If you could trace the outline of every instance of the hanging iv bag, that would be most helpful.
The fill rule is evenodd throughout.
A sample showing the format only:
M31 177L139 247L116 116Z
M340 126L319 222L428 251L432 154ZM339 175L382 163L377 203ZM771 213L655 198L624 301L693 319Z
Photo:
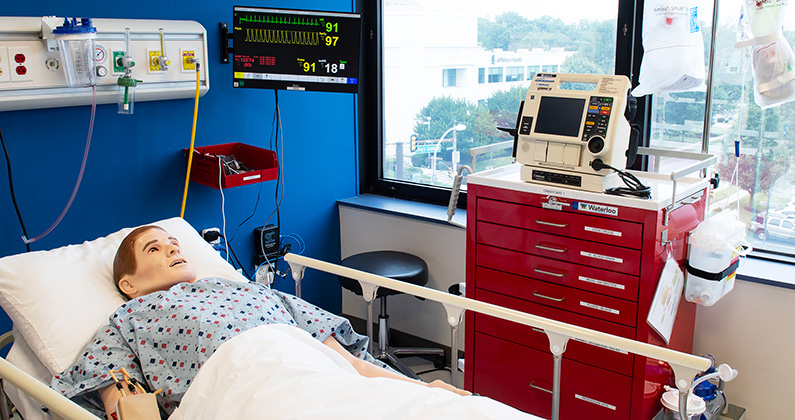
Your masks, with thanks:
M795 55L791 46L783 35L783 25L789 0L743 0L744 11L750 27L750 39L737 43L735 47L740 48L752 46L752 61L754 81L754 100L762 108L772 107L795 100Z
M698 8L692 0L646 0L644 7L642 42L644 52L639 75L639 85L631 92L633 96L638 97L648 94L668 92L678 92L703 89L706 76L704 57L704 43L698 20Z

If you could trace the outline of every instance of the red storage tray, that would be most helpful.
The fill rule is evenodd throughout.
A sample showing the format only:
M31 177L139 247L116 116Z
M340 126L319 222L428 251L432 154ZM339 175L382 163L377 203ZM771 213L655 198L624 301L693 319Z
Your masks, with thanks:
M225 189L245 185L276 179L278 172L278 160L275 152L246 144L236 142L224 144L200 147L195 146L190 178L191 180L207 186L219 189L219 167L218 156L228 156L233 155L237 161L251 170L246 172L221 176L221 187ZM189 149L183 149L187 157Z

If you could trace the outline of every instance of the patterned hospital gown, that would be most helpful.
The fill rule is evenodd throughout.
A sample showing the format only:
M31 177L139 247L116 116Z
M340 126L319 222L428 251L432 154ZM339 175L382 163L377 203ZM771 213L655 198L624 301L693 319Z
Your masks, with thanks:
M54 377L50 387L83 405L101 409L96 393L89 393L112 383L108 370L116 370L123 366L136 379L148 385L150 391L162 388L157 401L168 415L176 408L199 369L222 343L242 332L264 324L284 324L295 325L305 330L321 342L331 335L355 356L371 361L375 360L366 352L367 338L355 333L347 320L329 313L294 296L281 293L259 284L238 282L217 278L208 278L189 283L180 283L167 290L132 299L118 308L109 318L110 324L100 329L73 368Z

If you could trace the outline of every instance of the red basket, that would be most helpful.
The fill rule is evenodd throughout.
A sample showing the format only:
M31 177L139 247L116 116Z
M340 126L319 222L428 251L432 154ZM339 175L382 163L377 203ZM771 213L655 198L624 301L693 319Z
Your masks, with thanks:
M221 187L225 189L245 185L276 179L278 172L278 161L276 152L237 142L232 143L200 147L194 148L194 153L190 179L204 185L219 189L219 177L220 171L224 166L219 167L219 156L233 156L241 164L250 169L250 171L234 174L223 174L220 178ZM189 149L183 149L187 157Z

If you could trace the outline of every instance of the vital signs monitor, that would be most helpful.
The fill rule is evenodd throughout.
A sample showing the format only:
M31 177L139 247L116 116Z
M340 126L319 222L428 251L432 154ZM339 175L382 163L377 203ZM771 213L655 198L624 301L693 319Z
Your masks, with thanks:
M601 191L620 182L612 168L623 170L626 166L631 128L624 114L630 82L627 76L549 73L539 73L534 77L517 123L516 161L523 164L520 177L523 181L594 191Z

